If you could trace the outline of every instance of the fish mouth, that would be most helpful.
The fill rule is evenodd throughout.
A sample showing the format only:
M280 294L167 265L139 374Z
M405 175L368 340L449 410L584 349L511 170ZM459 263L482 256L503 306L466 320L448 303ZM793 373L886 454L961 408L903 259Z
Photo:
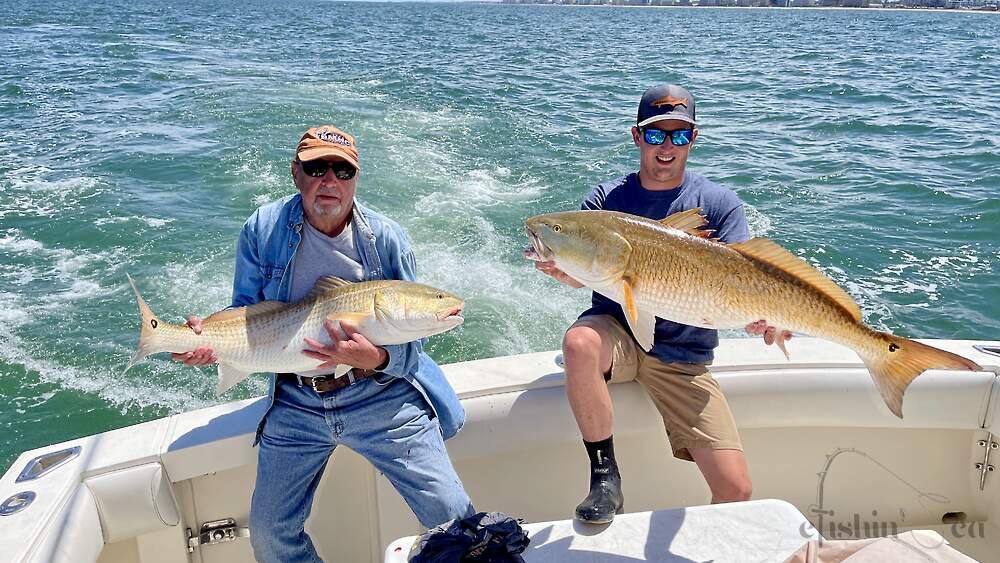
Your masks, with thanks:
M442 322L453 322L458 321L459 323L464 322L464 318L460 315L464 308L464 304L457 307L451 308L437 315L438 320Z
M539 261L552 261L554 258L554 254L549 247L547 247L531 229L532 228L526 226L525 229L531 241L532 247L524 251L524 257L530 260Z

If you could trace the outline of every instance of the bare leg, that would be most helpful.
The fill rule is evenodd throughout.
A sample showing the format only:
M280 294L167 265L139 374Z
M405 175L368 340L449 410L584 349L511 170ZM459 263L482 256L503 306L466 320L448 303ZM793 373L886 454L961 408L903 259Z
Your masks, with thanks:
M744 454L741 450L728 449L692 448L688 451L706 480L712 493L712 504L750 500L752 493L752 485Z
M621 481L614 455L612 431L613 421L613 409L609 391L603 375L611 370L612 358L610 340L601 330L590 325L579 323L566 332L563 344L567 396L583 438L590 460L590 484L588 496L576 507L575 518L581 522L599 524L611 522L616 514L622 512L624 500L621 490Z
M564 337L563 346L567 398L584 440L590 442L600 441L611 436L613 425L613 409L609 391L603 375L611 370L612 358L610 339L595 327L578 323L569 329Z

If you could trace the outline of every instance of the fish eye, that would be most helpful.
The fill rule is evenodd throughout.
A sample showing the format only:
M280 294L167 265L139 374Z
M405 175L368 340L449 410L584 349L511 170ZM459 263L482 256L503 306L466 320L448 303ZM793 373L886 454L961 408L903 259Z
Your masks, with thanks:
M442 299L444 298L444 294L439 292L439 293L436 294L437 299Z
M562 228L561 225L557 224L555 224L552 226L552 230L557 233L560 232L561 232Z

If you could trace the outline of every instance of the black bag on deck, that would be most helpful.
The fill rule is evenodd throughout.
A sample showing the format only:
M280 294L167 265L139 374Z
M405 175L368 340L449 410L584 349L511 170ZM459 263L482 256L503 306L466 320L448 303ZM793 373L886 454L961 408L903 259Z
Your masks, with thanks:
M519 554L525 550L529 543L527 535L520 526L520 521L500 512L481 512L464 519L450 521L429 530L419 537L410 553L408 560L411 563L525 563Z

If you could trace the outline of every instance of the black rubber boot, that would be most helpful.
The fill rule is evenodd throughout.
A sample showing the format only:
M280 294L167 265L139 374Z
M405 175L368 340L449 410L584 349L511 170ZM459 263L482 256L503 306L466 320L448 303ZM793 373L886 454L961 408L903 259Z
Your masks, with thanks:
M580 505L576 507L575 513L576 519L584 523L603 524L611 522L615 515L623 512L623 497L620 484L620 479L608 479L593 482L591 486L590 492Z
M585 442L591 461L591 469L590 490L588 496L576 507L575 514L576 519L586 523L602 524L611 522L616 514L622 513L624 500L621 488L621 480L613 453L612 438L599 442Z

